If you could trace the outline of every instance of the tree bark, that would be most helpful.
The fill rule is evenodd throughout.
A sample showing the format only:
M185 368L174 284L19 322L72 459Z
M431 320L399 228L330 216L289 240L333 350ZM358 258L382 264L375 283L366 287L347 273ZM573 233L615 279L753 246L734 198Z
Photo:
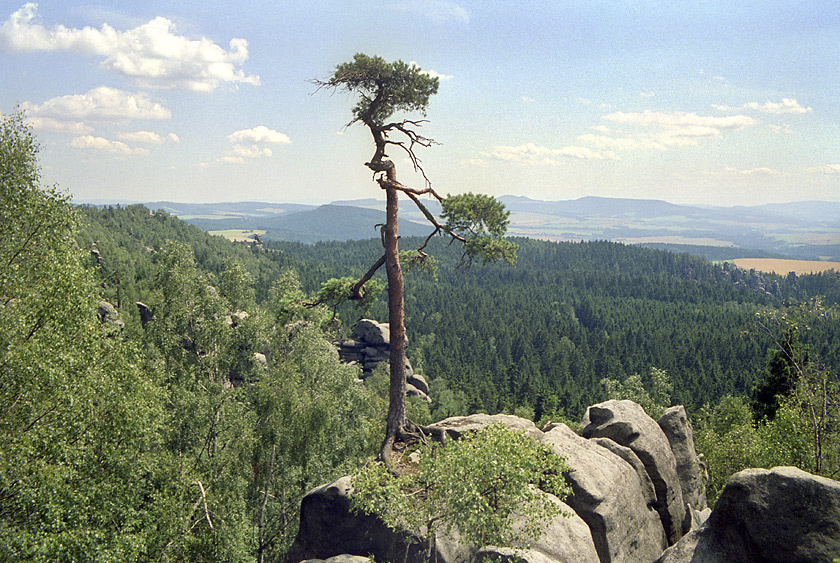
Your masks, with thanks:
M406 349L404 301L404 280L399 259L398 236L398 191L390 186L386 190L387 199L386 210L385 243L386 271L388 283L390 338L390 368L389 407L386 422L386 434L380 453L380 458L386 462L390 461L394 443L407 422L405 389L406 383ZM394 174L392 168L388 175Z

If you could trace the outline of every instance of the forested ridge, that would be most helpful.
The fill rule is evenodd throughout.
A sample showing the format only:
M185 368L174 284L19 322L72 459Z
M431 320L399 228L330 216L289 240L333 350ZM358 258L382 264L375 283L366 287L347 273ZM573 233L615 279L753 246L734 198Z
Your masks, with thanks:
M543 410L561 408L571 418L579 418L586 407L603 398L603 378L622 380L632 374L646 374L653 367L667 371L674 386L674 401L696 409L729 394L748 395L772 345L771 339L756 328L757 312L820 297L827 306L840 302L840 273L781 276L743 270L727 263L716 264L695 256L610 242L555 243L521 238L517 266L462 264L459 250L434 240L430 253L439 260L435 277L417 271L408 275L406 296L409 355L416 367L464 395L457 405L449 405L446 410L500 412L527 405L540 417ZM271 286L284 270L295 270L305 290L313 292L330 276L359 276L382 251L378 240L306 244L271 240L264 249L212 236L160 210L152 211L140 206L81 208L86 220L79 244L98 248L103 260L100 270L106 298L130 305L123 314L140 322L134 305L149 288L155 248L174 238L192 247L199 267L216 276L228 262L238 262L253 276L257 302L266 300ZM840 362L840 327L826 326L802 336L822 360L835 368ZM345 334L364 312L346 304L340 311ZM385 291L367 315L386 319Z
M779 276L742 270L728 264L717 265L698 257L608 242L556 243L517 238L520 248L516 267L476 264L459 267L459 252L441 243L430 252L440 260L436 280L419 272L408 276L406 293L410 359L433 378L440 377L465 394L467 410L497 412L528 405L540 415L546 401L552 410L561 405L570 418L580 418L585 407L603 398L602 378L622 379L634 373L646 374L652 366L668 371L674 385L674 400L692 407L715 402L725 394L748 394L772 341L756 329L756 312L822 296L827 305L838 303L840 278L836 272L802 276ZM364 264L382 250L377 241L308 244L274 243L283 252L321 265L320 271L361 273ZM834 327L823 327L803 337L824 360L835 366L840 358L840 332ZM384 314L376 307L371 314Z

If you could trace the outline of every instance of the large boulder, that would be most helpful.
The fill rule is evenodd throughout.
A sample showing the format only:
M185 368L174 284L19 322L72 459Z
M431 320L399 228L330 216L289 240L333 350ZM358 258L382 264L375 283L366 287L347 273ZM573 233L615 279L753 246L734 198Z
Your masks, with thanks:
M645 499L649 506L653 506L656 501L656 493L652 482L643 464L636 454L631 449L621 445L608 438L593 438L592 441L608 450L622 459L632 466L638 477L642 492Z
M627 400L610 400L589 407L583 421L584 427L580 433L585 437L604 437L631 449L643 463L656 491L656 500L654 507L660 516L669 545L676 543L689 528L690 520L686 518L686 510L679 478L677 474L676 461L669 442L661 428L637 403Z
M501 423L513 430L520 430L539 442L543 434L532 421L513 415L503 414L489 415L481 413L471 415L451 417L428 426L433 431L445 433L450 438L459 438L463 433L478 430L493 423Z
M571 469L564 477L572 489L572 494L565 501L588 525L598 555L601 563L634 563L654 561L668 545L659 516L650 506L637 472L631 465L618 456L593 441L581 437L564 424L555 424L543 436L542 441L564 458Z
M684 501L694 510L701 511L707 507L706 490L707 477L696 452L693 437L693 432L684 407L680 405L668 408L657 422L667 438L675 458L677 471Z
M300 522L298 534L286 558L287 563L293 563L314 559L326 559L345 554L367 557L372 555L376 561L403 561L407 563L421 563L427 561L427 544L408 534L398 533L384 525L380 519L371 515L355 513L350 510L350 497L352 493L351 476L345 476L332 483L315 488L304 497L301 504ZM467 552L463 548L445 538L439 538L436 544L436 552L433 556L441 563L452 563L465 558Z
M771 469L747 469L732 476L722 492L708 520L704 526L687 534L681 541L667 550L655 563L795 563L830 562L840 556L840 482L814 475L792 467L779 467Z
M380 323L374 320L368 319L362 319L357 324L354 331L354 338L365 343L369 346L389 345L390 341L390 329L388 323Z

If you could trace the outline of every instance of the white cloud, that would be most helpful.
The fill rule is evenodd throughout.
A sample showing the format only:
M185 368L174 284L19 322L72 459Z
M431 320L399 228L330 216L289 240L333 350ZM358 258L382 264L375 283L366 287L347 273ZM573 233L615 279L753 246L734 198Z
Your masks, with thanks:
M27 121L31 124L34 129L38 130L62 133L68 133L78 135L88 134L93 132L93 128L83 122L75 121L67 121L49 117L40 117L27 115Z
M663 150L667 147L664 144L653 139L641 136L634 137L630 136L618 137L611 137L606 135L585 134L578 136L578 140L602 149L628 150L643 149L656 149Z
M27 3L0 26L0 46L11 51L67 51L102 57L102 65L105 69L125 76L146 87L208 92L225 83L243 83L259 85L259 76L248 75L236 68L248 58L248 45L246 40L238 38L230 39L228 51L206 38L194 40L176 34L175 24L166 18L158 17L138 27L124 31L117 30L105 23L101 28L69 28L62 25L47 27L37 22L37 3Z
M130 142L152 144L162 144L167 141L174 142L178 142L179 140L176 134L170 133L165 137L153 132L145 131L138 131L134 132L124 132L117 135L120 140Z
M25 102L20 105L29 114L36 117L49 117L63 121L84 119L89 120L120 121L131 119L147 119L162 120L171 118L171 111L159 103L153 101L144 93L133 94L111 87L101 86L91 90L84 94L70 95L50 99L40 105Z
M757 102L752 102L746 103L739 107L735 107L723 105L713 105L712 107L721 111L736 111L742 109L752 109L763 113L776 114L804 114L813 112L812 108L802 106L796 99L788 98L784 98L779 102L772 102L768 101L762 105Z
M760 121L745 115L721 116L702 116L695 113L681 112L656 112L648 110L642 112L632 113L616 112L602 116L604 119L621 124L642 127L649 131L618 137L589 134L579 137L580 140L601 148L632 149L649 149L653 148L663 150L670 146L682 146L697 145L700 138L721 136L725 131L737 130L759 125Z
M563 161L570 158L579 159L602 159L606 156L584 147L569 146L559 149L552 149L547 147L539 146L534 143L527 143L519 146L496 146L487 156L500 160L511 162L527 166L554 166L561 165Z
M771 102L769 101L764 104L760 105L756 102L752 102L745 104L744 108L754 109L764 113L777 114L803 114L812 112L812 108L801 106L795 99L787 98L783 98L781 102Z
M811 171L831 175L835 174L840 175L840 164L829 164L812 168Z
M595 131L603 133L607 133L612 132L610 128L604 125L596 125L591 127L591 129L595 130Z
M640 92L639 97L645 99L655 97L655 95L656 95L654 91L647 91L643 92Z
M96 137L89 135L84 135L73 139L70 144L73 147L81 149L90 149L125 155L143 155L148 154L148 150L144 148L133 148L121 141L113 141L100 137Z
M422 70L421 66L415 61L410 61L408 66L413 66L419 68L421 74L424 74L434 78L438 78L440 80L447 80L453 78L453 75L443 74L433 70Z
M776 176L782 174L778 170L767 167L760 167L749 169L740 169L733 167L725 167L722 172L727 175L746 176Z
M235 132L228 136L228 140L233 143L270 143L287 144L291 143L290 138L286 135L262 125L251 129L240 130Z
M456 3L442 0L404 0L394 5L398 10L425 17L439 23L447 23L452 22L462 24L468 24L470 19L470 15L468 11Z
M272 150L262 145L269 144L288 144L292 142L287 135L261 125L256 127L237 131L226 137L233 145L224 156L220 157L216 162L235 164L242 164L248 159L252 159L264 157L271 157L273 154Z
M261 147L255 144L249 145L236 144L232 147L231 152L228 156L232 156L244 158L256 158L264 156L269 157L273 155L272 151L268 148Z
M759 121L744 115L726 116L722 117L714 116L701 116L694 113L680 112L656 112L647 110L640 113L631 113L617 112L603 116L603 118L614 122L645 126L654 126L664 128L680 129L700 127L706 129L722 130L727 129L739 129L757 125Z

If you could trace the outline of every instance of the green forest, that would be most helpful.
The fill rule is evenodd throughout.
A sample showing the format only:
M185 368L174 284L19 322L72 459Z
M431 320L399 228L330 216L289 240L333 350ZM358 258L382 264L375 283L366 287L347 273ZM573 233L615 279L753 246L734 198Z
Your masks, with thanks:
M296 534L300 499L311 488L357 469L380 447L387 404L387 376L379 374L361 384L358 366L340 364L334 343L364 317L387 321L386 291L365 310L350 302L333 307L317 302L320 285L334 276L358 279L383 252L379 239L334 243L231 243L160 211L140 207L75 207L58 188L40 185L36 141L20 115L4 116L0 133L0 342L0 561L279 561ZM460 250L437 238L427 248L438 264L435 272L410 272L406 280L406 319L411 363L430 381L432 404L411 403L408 416L419 423L476 412L510 412L538 421L579 421L587 406L614 396L638 400L651 415L672 404L686 405L710 474L709 491L712 500L730 474L745 467L792 464L836 479L840 465L837 374L840 370L840 273L778 276L743 270L690 255L607 242L555 243L521 238L516 264L464 264Z

